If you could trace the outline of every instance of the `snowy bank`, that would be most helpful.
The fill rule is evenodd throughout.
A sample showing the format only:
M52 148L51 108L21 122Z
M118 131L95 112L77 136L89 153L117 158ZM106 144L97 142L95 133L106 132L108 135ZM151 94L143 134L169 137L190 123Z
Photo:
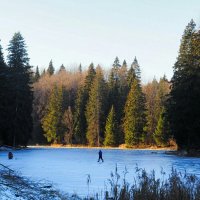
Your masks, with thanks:
M31 200L40 200L44 199L53 200L64 200L71 199L71 198L64 194L63 194L54 188L53 185L46 182L34 182L22 176L21 176L12 170L5 166L0 164L0 194L1 200Z

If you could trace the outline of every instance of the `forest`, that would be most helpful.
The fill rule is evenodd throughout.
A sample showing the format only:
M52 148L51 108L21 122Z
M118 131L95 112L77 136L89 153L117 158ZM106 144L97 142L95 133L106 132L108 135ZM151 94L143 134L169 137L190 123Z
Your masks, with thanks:
M179 149L194 150L199 150L200 134L200 108L199 104L200 100L200 30L197 30L194 22L192 19L185 29L182 37L177 59L173 67L174 75L170 81L165 75L158 80L155 78L151 81L145 84L141 80L141 67L136 57L134 58L130 67L125 60L121 61L118 57L115 58L112 67L104 69L99 65L90 64L86 70L83 70L81 64L75 69L61 65L59 70L56 72L52 59L46 69L40 71L38 66L30 66L27 49L24 38L19 32L15 33L8 46L7 51L8 52L6 62L2 47L0 46L0 143L13 146L25 146L29 144L62 144L117 147L121 145L128 147L138 147L152 145L160 147L169 146L176 141Z

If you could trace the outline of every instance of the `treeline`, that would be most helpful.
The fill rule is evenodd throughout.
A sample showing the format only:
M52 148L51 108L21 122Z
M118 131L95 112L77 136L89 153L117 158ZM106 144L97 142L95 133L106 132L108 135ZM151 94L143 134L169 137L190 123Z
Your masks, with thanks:
M146 84L141 84L141 74L140 67L136 58L129 67L125 60L121 64L117 56L109 72L104 70L99 65L95 67L92 62L87 70L82 70L81 64L77 69L72 72L61 65L60 69L56 72L52 61L50 61L48 68L41 73L37 67L34 74L28 62L29 60L24 40L20 33L16 33L11 40L8 47L7 63L4 60L2 49L0 46L0 140L1 144L16 145L22 145L41 143L78 144L96 146L117 146L123 144L127 146L152 145L164 146L169 145L169 140L174 139L180 149L191 149L198 150L200 139L200 69L200 31L195 29L195 24L192 19L184 31L177 60L174 66L174 74L170 83L164 75L159 81L155 79Z
M141 77L140 67L136 58L129 67L124 59L122 66L117 56L110 71L104 71L99 65L95 67L92 62L86 71L82 71L81 64L75 72L70 72L62 65L56 74L52 61L50 61L48 69L40 74L37 68L34 78L34 102L33 106L34 126L33 139L34 143L46 142L45 137L49 143L74 144L80 144L84 145L88 144L92 146L117 146L124 143L128 146L143 145L156 145L163 146L168 145L170 134L165 130L168 130L166 119L164 116L166 96L169 92L170 85L165 76L158 81L155 79L151 82L145 85L141 84ZM40 137L44 134L44 138Z
M170 93L170 97L168 101L167 109L168 117L170 124L170 128L173 134L180 149L185 149L189 151L198 150L200 149L200 92L200 29L196 30L196 25L192 19L191 22L187 25L182 38L178 57L176 62L174 66L174 74L171 81L172 83L172 88Z
M33 98L32 83L32 75L31 68L29 64L29 60L24 39L20 33L15 33L9 44L7 49L8 53L7 59L7 63L5 62L1 45L0 46L0 143L14 146L19 145L26 145L31 136L32 126L32 102Z

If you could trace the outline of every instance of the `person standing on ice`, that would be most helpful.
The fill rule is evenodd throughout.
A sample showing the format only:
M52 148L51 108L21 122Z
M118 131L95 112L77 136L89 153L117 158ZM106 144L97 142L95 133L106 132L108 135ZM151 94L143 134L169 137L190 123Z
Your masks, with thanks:
M104 161L102 157L102 151L100 149L98 155L99 153L99 157L98 162L101 160L103 163Z

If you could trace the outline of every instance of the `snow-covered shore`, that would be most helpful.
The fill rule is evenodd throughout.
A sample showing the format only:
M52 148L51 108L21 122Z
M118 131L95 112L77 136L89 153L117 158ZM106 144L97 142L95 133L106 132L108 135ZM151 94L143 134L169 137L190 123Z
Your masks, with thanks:
M28 179L18 174L12 170L5 166L0 164L0 194L1 200L42 200L46 199L51 200L64 200L71 199L71 198L64 194L63 194L54 188L53 185L46 182L35 182Z

